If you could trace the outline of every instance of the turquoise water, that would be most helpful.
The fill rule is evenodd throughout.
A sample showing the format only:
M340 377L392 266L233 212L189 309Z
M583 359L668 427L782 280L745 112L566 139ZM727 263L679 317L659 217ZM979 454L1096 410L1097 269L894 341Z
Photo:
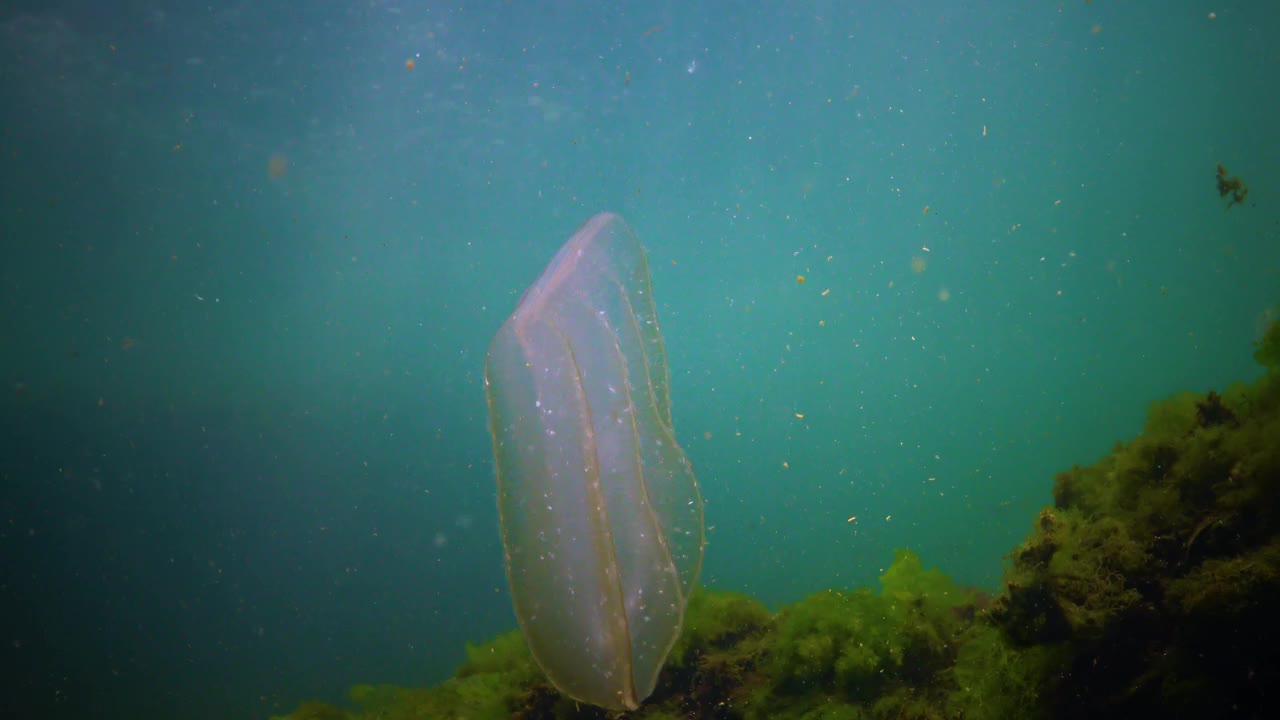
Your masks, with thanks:
M1139 430L1147 403L1181 389L1204 390L1258 375L1249 348L1280 296L1279 110L1274 95L1280 12L1263 3L1096 3L461 3L160 3L113 8L86 2L8 4L0 12L0 376L3 380L0 527L5 667L20 667L15 701L39 717L267 717L312 696L336 698L353 682L437 683L461 660L463 645L514 627L498 536L492 458L481 379L487 342L562 242L598 210L621 212L647 248L672 379L675 432L699 475L709 533L702 582L779 605L823 588L871 584L903 546L967 584L995 587L1004 554L1023 538L1057 471L1091 461ZM1214 186L1218 163L1251 187L1246 202L1230 207Z

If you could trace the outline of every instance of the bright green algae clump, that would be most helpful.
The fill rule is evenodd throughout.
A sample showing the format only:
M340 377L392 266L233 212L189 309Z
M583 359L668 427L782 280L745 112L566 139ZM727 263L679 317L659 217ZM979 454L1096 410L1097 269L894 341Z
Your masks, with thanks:
M901 549L881 579L882 591L821 592L776 614L744 595L699 589L689 601L684 629L652 699L629 717L645 718L730 717L757 718L856 717L875 706L886 712L943 702L946 696L935 688L935 676L950 674L964 631L974 626L974 592L959 588L936 569L925 570L916 554ZM290 719L304 720L323 707L334 718L399 720L413 718L605 718L608 713L564 699L543 680L516 631L481 646L468 646L467 659L453 680L428 690L358 684L349 693L358 710L346 711L316 703L306 703Z
M1280 584L1280 326L1272 323L1253 353L1267 373L1252 384L1234 384L1219 394L1182 393L1151 405L1143 435L1117 446L1097 463L1063 472L1054 481L1054 504L1040 511L1026 540L1013 551L999 597L957 587L938 569L926 569L914 552L899 549L878 588L823 591L773 613L744 595L699 589L691 598L680 638L649 701L624 717L663 720L679 718L840 720L902 718L1255 717L1280 716L1280 695L1269 690L1280 683L1272 609ZM364 685L352 687L350 711L311 701L299 707L290 720L395 720L415 718L610 718L609 712L565 700L543 679L516 631L472 647L454 679L428 690Z

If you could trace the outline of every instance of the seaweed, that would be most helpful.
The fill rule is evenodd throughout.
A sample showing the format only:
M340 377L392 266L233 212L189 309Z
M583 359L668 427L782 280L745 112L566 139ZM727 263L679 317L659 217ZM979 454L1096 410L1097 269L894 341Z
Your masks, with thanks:
M1219 162L1216 172L1216 184L1220 197L1227 200L1226 210L1237 204L1242 205L1247 198L1249 191L1248 187L1236 176L1228 177L1225 167Z
M1254 359L1270 373L1280 372L1280 319L1268 324L1262 336L1255 344ZM1280 315L1280 313L1275 313L1273 308L1273 314Z
M1280 588L1280 324L1271 323L1253 354L1266 372L1252 383L1236 383L1219 392L1181 393L1151 404L1142 435L1114 446L1106 458L1059 473L1053 483L1053 505L1039 511L1025 540L1011 552L997 599L957 585L910 550L898 550L878 589L854 588L819 592L774 613L745 595L698 588L689 602L682 632L651 698L626 718L748 720L867 720L875 718L1000 718L1153 717L1264 717L1280 715L1280 697L1268 691L1280 682L1280 636L1270 615ZM541 675L517 631L468 649L454 678L427 690L363 684L350 689L356 712L313 701L299 706L290 720L397 720L401 718L518 718L529 720L617 717L563 698Z
M1055 717L1150 715L1154 713L1220 715L1258 716L1276 712L1275 702L1262 694L1265 684L1276 679L1276 634L1261 630L1271 624L1265 614L1269 599L1280 590L1280 403L1276 400L1280 379L1271 367L1273 346L1266 344L1254 355L1269 371L1251 385L1234 385L1223 393L1181 393L1151 406L1142 437L1118 445L1098 463L1059 474L1055 482L1055 509L1043 512L1026 543L1012 555L1004 590L991 618L1014 646L1026 650L1057 645L1067 655L1067 679L1050 702ZM1277 326L1271 325L1263 343L1276 342Z

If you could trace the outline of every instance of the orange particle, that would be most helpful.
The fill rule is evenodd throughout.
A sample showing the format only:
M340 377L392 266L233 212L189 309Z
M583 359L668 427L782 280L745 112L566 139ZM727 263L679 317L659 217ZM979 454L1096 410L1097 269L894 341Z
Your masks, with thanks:
M180 144L175 144L172 149L174 152L178 152L182 149L182 145Z
M783 469L789 469L789 464L787 461L783 461L782 464Z
M828 289L824 289L821 294L824 297L829 295L830 291L829 287Z
M806 280L805 276L803 275L797 275L796 278L796 282L799 284L803 284Z
M798 419L802 419L806 416L802 413L797 412L796 414L795 412L795 417Z
M277 179L284 177L288 171L288 161L287 156L280 152L275 152L270 157L268 163L268 174L270 178Z
M1091 29L1092 34L1099 34L1102 30L1102 26L1099 24L1095 24Z
M923 209L922 214L927 215L930 211L930 207L926 205Z
M415 60L412 58L408 58L405 62L405 66L406 70L414 70L415 66Z

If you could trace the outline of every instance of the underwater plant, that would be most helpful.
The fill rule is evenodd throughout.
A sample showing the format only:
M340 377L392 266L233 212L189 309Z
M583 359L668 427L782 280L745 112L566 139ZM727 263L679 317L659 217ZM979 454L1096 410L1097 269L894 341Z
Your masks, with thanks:
M823 590L773 613L746 595L697 588L688 603L683 629L650 700L624 717L654 720L713 718L717 720L1024 719L1157 717L1280 717L1280 635L1271 616L1280 587L1280 323L1271 323L1253 354L1266 373L1251 383L1235 383L1220 393L1180 393L1150 405L1143 433L1092 464L1073 467L1053 479L1053 504L1039 511L1025 540L1011 552L999 596L993 604L974 590L961 588L909 550L898 550L878 589ZM544 680L517 631L467 649L465 661L451 680L427 690L365 685L351 688L354 712L316 702L300 705L289 720L406 720L410 718L560 720L618 717L567 699Z
M1261 338L1257 341L1254 356L1255 360L1266 369L1268 373L1275 373L1280 372L1280 318L1267 325Z
M1226 168L1219 162L1216 171L1216 184L1220 197L1227 200L1226 210L1228 210L1234 205L1242 205L1247 198L1249 190L1246 184L1238 177L1234 176L1228 177Z
M1271 324L1254 355L1267 372L1251 384L1235 384L1223 393L1182 393L1151 405L1143 435L1117 447L1098 463L1064 472L1055 479L1054 508L1043 510L1030 537L1014 554L993 618L1016 648L1058 647L1065 653L1067 669L1048 703L1056 717L1153 715L1218 716L1227 708L1240 717L1269 715L1277 706L1265 689L1280 679L1274 650L1280 639L1270 628L1271 600L1280 590L1280 374L1274 370L1280 351L1280 325Z

